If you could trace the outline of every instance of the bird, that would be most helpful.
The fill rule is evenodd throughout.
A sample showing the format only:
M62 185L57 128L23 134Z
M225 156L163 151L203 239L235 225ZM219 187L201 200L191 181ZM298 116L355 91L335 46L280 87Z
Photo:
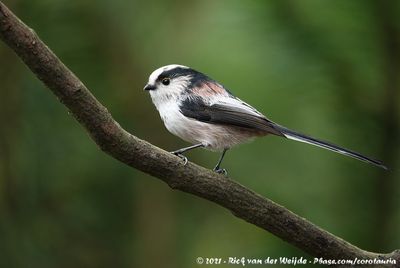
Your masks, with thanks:
M382 163L384 162L370 158L359 153L290 129L273 122L249 104L236 97L224 86L206 75L187 66L175 64L171 64L158 68L152 72L144 89L149 92L152 101L158 111L163 122L168 131L193 145L170 152L181 158L186 166L188 159L182 154L196 148L203 148L217 152L223 152L213 170L218 173L227 175L227 170L220 167L227 150L237 145L250 141L255 138L269 135L273 135L309 144L360 160L384 169L388 168Z

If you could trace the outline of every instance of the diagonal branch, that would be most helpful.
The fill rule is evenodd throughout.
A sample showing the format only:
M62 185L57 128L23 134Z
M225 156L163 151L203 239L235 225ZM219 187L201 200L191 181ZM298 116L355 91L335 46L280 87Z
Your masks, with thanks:
M171 188L180 190L203 198L225 207L232 212L235 216L266 230L313 256L331 259L351 259L355 258L364 259L396 259L400 263L400 251L387 254L381 254L364 251L318 227L274 202L261 196L230 179L224 177L192 163L183 166L180 159L155 146L128 133L115 121L107 110L91 93L85 86L56 56L39 38L35 32L18 19L4 4L0 1L0 37L25 63L40 80L57 96L60 102L66 106L80 124L84 127L91 137L104 152L128 165L151 175L167 183Z

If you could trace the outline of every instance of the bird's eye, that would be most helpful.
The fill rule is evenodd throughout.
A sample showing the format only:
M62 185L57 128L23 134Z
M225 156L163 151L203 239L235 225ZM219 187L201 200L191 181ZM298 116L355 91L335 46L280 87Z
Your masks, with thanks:
M163 85L169 85L170 83L170 79L168 78L163 78L161 82L162 82Z

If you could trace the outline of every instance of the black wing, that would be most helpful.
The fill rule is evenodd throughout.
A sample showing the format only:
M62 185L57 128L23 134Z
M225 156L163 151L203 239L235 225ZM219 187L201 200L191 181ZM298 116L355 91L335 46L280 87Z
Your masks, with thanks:
M205 103L201 97L187 98L180 106L181 113L187 117L195 119L203 122L235 126L251 129L273 134L294 140L310 144L339 153L375 165L384 169L388 169L381 161L370 158L356 152L300 133L296 132L274 123L266 118L251 106L238 99L229 98L229 99L222 98L221 101L208 105L210 104Z
M267 119L260 113L251 106L236 98L226 97L215 103L209 104L203 101L203 98L199 97L190 97L181 102L180 107L180 111L184 116L207 123L234 126L270 133L281 136L283 136L283 134L274 128L275 124Z

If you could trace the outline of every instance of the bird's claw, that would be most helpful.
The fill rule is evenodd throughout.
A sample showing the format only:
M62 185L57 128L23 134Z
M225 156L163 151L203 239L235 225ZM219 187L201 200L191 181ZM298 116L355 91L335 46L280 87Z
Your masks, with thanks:
M217 167L213 169L213 171L219 174L221 174L225 176L227 176L228 173L226 169L222 169L218 167L217 169Z
M182 159L184 163L183 162L184 167L188 162L188 158L187 157L183 155L178 152L172 151L174 152L169 152L175 155L176 156L177 156Z

